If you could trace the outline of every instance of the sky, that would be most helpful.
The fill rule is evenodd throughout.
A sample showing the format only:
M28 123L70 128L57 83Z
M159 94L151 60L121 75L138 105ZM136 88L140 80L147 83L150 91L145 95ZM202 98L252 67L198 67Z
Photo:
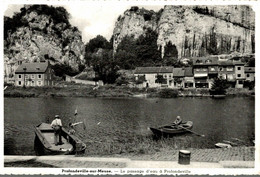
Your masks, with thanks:
M73 26L77 26L80 31L81 31L82 35L83 42L85 43L98 35L103 35L108 41L111 38L115 24L116 20L117 20L118 16L123 14L125 10L129 9L132 5L124 4L112 4L114 3L99 5L101 4L82 4L74 3L76 4L63 5L59 5L65 7L70 14L71 15L70 22ZM18 5L11 4L13 5L8 5L4 8L6 9L3 15L11 17L16 12L20 12L20 8L24 6L20 4ZM143 7L147 9L157 11L164 7L161 5L156 5L158 6L152 5L154 6L138 6Z

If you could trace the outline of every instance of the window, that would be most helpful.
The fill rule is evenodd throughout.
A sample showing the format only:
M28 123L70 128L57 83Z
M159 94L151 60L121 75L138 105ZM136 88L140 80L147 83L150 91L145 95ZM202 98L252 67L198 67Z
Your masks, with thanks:
M42 82L40 81L38 81L38 86L41 86L42 84Z
M38 78L41 79L41 74L40 75L39 73Z
M237 74L237 77L241 77L241 74Z
M250 77L250 74L247 74L247 77Z
M167 78L167 75L164 75L164 78Z
M219 71L223 71L223 67L219 67Z
M22 77L19 73L18 78L22 78Z
M210 67L210 71L215 71L215 68L214 67Z
M212 60L208 59L204 62L207 63L212 63Z
M32 79L35 79L35 75L33 73L31 76Z
M233 67L227 67L227 71L233 71Z
M238 67L238 70L241 70L241 67Z
M21 81L18 81L18 85L21 85Z

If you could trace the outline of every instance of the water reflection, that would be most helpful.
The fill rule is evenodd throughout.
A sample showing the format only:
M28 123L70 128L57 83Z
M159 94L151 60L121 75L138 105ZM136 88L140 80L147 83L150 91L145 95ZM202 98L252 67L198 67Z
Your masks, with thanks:
M81 132L81 135L92 141L99 141L106 140L112 141L123 136L151 136L151 132L146 127L155 127L172 122L179 114L185 122L185 120L191 120L194 124L193 131L206 135L206 138L197 140L199 138L188 134L191 148L194 145L193 141L201 141L201 148L211 148L215 143L234 138L238 138L249 143L254 137L254 125L255 121L254 116L255 112L254 107L255 103L254 98L248 97L230 97L232 98L221 99L201 98L203 99L193 98L159 99L157 98L148 99L104 98L106 99L98 98L4 98L4 116L5 129L12 133L10 137L14 140L8 140L16 144L17 150L9 153L30 155L34 154L33 147L34 136L33 127L48 120L51 122L56 114L60 114L64 126L68 126L69 122L76 122L83 121L87 124L84 131L82 124L76 127L77 131ZM77 109L78 115L74 116L75 109ZM10 143L5 143L5 147L9 146ZM5 138L8 136L5 131Z

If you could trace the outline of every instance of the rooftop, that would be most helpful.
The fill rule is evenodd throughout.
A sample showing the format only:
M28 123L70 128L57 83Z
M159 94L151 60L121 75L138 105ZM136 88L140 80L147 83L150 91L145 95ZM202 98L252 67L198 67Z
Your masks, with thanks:
M24 63L19 66L15 72L16 73L44 73L46 70L48 66L48 62L39 62L37 63Z
M160 67L138 67L136 68L134 73L137 74L142 74L157 73L171 73L173 72L173 68L175 67L169 66L164 66Z
M255 67L245 67L245 73L255 73Z
M183 68L174 68L173 71L173 77L184 77L184 75L185 69Z

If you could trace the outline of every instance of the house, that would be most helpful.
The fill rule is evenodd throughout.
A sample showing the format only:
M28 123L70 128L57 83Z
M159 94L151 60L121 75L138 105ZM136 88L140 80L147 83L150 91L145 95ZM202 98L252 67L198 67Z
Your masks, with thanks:
M202 57L198 57L193 60L193 69L195 85L196 88L210 88L214 78L217 77L218 73L218 62L217 64L218 59L216 58L211 57L211 58Z
M246 67L244 68L245 76L245 80L247 81L251 81L249 82L255 81L255 67Z
M185 69L183 68L173 68L173 72L172 76L173 82L173 87L175 88L179 88L184 87L184 77Z
M172 79L173 73L173 67L169 66L163 66L161 67L137 67L134 72L135 79L138 83L139 87L173 87ZM139 81L141 82L138 82Z
M243 63L239 61L233 61L233 62L235 66L235 72L236 86L234 87L239 88L243 88L243 86L245 79L245 70L244 63Z
M22 64L16 69L15 74L15 86L51 86L54 84L53 81L53 73L51 68L49 64L49 62L39 62L37 63L24 63Z
M184 73L184 87L187 88L194 88L195 86L195 84L193 72L193 68L191 67L186 67Z
M219 61L218 64L218 77L225 80L232 82L234 82L236 77L235 78L235 73L234 62L232 61Z

